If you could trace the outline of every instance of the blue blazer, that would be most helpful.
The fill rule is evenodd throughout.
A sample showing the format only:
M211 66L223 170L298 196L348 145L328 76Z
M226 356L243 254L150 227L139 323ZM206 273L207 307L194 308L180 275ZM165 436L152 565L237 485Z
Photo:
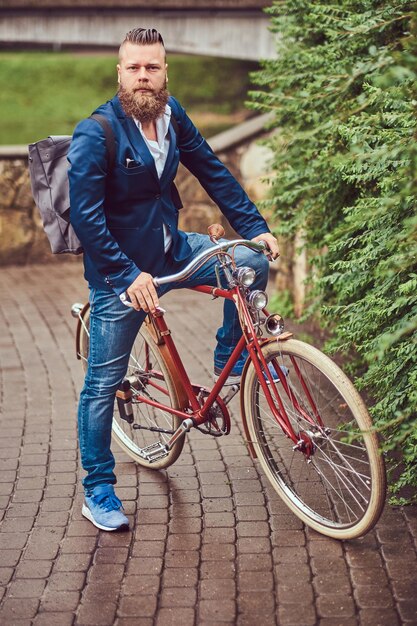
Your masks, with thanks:
M178 211L180 207L173 183L180 160L194 174L213 200L217 204L232 226L242 237L250 239L269 230L265 221L239 184L217 157L191 121L182 107L172 96L168 101L178 125L177 134L170 124L170 146L164 170L159 180L153 158L133 119L125 115L117 96L94 111L106 116L113 129L116 143L116 163L108 172L105 136L101 125L91 118L82 121L76 126L68 156L70 164L69 170L71 222L84 248L85 277L92 287L112 289L119 295L128 288L142 270L156 276L161 272L164 262L163 222L167 225L172 235L172 254L175 261L186 261L191 253L185 234L178 230ZM128 160L134 160L134 167L126 167Z

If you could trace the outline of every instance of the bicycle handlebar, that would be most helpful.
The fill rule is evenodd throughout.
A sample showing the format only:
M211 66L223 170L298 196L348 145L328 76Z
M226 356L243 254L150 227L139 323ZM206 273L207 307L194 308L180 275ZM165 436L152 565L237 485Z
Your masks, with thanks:
M231 247L238 245L244 245L253 249L259 252L261 252L266 249L266 244L262 242L258 243L247 240L236 239L238 240L232 240L217 244L207 250L202 252L196 257L181 271L175 274L162 277L154 277L153 281L156 287L165 284L182 280L184 278L202 263L220 252L226 251Z
M207 250L203 251L196 257L181 271L175 274L159 277L154 277L153 282L156 287L173 282L179 281L185 278L190 273L207 260L220 252L225 252L231 247L238 245L243 245L252 249L258 252L262 252L268 248L266 242L254 242L249 240L237 239L223 242L215 245ZM132 306L125 291L119 296L122 302L127 306Z

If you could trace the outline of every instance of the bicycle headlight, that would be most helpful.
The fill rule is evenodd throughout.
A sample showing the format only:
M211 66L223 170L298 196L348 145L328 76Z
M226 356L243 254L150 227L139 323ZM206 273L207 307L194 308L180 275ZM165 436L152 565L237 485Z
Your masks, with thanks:
M261 310L265 308L268 302L268 297L266 293L260 290L255 290L249 294L248 301L250 306L257 310Z
M247 267L239 267L234 273L234 278L241 286L246 287L250 287L253 283L256 277L256 272L253 268Z

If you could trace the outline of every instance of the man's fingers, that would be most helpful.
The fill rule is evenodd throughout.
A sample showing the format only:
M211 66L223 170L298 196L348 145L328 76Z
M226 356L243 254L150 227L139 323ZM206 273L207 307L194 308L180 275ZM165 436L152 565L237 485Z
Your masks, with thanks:
M147 288L142 288L141 290L137 289L129 291L128 289L128 294L134 306L136 311L142 310L146 312L154 312L159 305L158 297L155 290L151 290Z

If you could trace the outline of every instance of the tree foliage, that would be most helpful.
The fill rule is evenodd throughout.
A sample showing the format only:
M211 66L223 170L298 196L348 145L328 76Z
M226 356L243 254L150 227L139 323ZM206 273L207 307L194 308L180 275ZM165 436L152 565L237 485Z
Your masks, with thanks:
M356 352L361 366L357 381L375 400L371 410L376 425L383 434L385 448L396 459L401 452L401 474L392 480L394 490L417 487L417 230L416 197L417 14L416 3L403 0L341 0L337 3L323 0L287 0L274 3L270 9L272 29L279 34L278 59L265 62L255 78L260 90L251 93L251 107L261 111L274 111L276 132L268 141L274 153L271 195L267 203L277 218L278 230L287 237L302 229L312 264L311 311L320 311L333 329L331 345L334 350Z

